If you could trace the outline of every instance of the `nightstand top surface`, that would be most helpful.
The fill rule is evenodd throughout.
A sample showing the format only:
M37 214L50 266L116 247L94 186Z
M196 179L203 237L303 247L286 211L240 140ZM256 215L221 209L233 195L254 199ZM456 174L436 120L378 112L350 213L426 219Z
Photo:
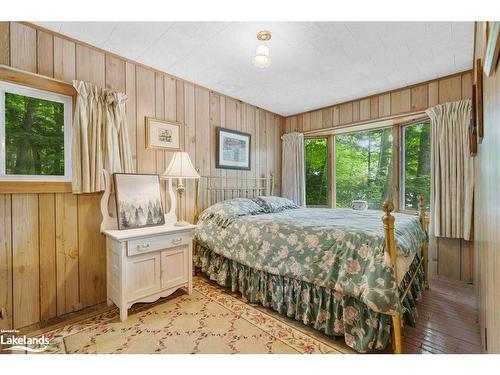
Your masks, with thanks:
M103 234L115 240L120 241L143 237L165 234L170 234L190 232L194 230L197 226L191 224L184 226L175 226L172 224L165 224L167 225L155 226L141 228L122 230L104 230Z

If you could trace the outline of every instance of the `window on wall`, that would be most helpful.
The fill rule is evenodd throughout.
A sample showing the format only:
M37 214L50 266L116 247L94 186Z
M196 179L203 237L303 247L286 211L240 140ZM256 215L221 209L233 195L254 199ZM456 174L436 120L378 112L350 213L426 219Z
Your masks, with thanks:
M393 140L393 139L392 128L387 128L335 135L335 172L336 194L336 207L351 207L353 200L367 200L369 209L380 209L383 202L392 199Z
M314 138L312 139L305 139L305 168L306 190L306 206L328 206L329 202L328 195L329 197L328 164L328 138Z
M52 180L71 181L71 172L70 146L71 140L71 97L56 94L7 83L0 81L0 179L7 180Z
M423 193L428 211L430 207L430 121L426 120L401 127L401 143L402 147L401 156L401 207L407 210L418 210L418 194Z

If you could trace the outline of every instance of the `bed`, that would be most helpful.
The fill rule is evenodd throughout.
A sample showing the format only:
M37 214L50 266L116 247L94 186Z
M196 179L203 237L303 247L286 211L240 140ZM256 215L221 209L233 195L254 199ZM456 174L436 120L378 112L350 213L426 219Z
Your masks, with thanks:
M213 187L210 182L204 187L205 193L203 203L209 207L198 215L198 224L195 234L195 266L220 285L239 293L251 303L258 303L332 336L344 336L346 344L359 352L382 350L391 342L395 353L402 353L401 330L404 324L414 325L417 316L416 303L426 285L427 235L425 231L423 202L421 198L420 216L393 213L392 202L384 202L384 212L371 210L361 211L346 209L300 208L287 200L271 196L263 184L267 179L257 179L261 185L249 188L249 183L235 187L225 180L223 187Z

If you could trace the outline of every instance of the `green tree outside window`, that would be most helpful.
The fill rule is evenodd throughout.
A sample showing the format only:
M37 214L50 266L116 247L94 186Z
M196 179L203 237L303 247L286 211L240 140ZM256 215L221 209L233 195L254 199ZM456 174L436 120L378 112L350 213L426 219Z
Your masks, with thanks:
M5 125L6 175L43 175L64 176L64 103L40 99L32 97L5 92Z
M317 139L305 139L305 169L306 191L306 206L328 206L328 145L327 138L319 138Z
M379 209L384 201L392 199L392 182L393 150L392 128L380 129L339 135L335 136L335 163L336 207L351 207L353 200L367 200L369 209Z

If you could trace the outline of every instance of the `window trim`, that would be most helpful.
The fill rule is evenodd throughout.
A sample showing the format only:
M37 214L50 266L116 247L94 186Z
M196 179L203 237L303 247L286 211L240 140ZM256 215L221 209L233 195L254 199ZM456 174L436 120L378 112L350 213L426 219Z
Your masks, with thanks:
M328 170L327 177L327 205L307 205L306 201L306 208L332 208L332 195L331 193L333 184L332 183L333 176L332 169L332 158L334 157L332 153L333 142L332 141L333 136L324 135L326 136L316 136L310 135L312 136L304 136L304 151L306 146L305 144L307 140L311 140L320 139L318 140L326 139L327 143L327 172ZM306 153L304 152L304 167L306 160ZM308 186L305 186L306 191Z
M409 126L415 125L426 122L431 126L430 118L427 116L422 118L416 119L405 123L399 124L399 145L398 149L399 155L399 187L398 191L399 199L399 212L410 214L418 214L418 210L407 209L405 205L405 129ZM426 214L430 212L426 210Z
M71 182L72 178L71 144L72 138L72 123L73 97L59 93L42 90L22 85L11 83L4 80L0 80L0 181L12 181ZM58 102L64 104L64 175L60 176L50 175L8 175L5 173L6 163L5 126L5 92Z

